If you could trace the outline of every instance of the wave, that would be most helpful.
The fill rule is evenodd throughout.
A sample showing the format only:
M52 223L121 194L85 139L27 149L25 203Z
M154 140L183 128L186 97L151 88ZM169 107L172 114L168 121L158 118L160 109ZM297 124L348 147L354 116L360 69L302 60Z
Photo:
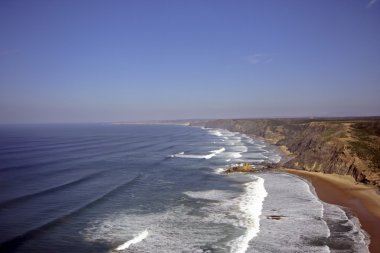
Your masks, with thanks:
M126 150L117 150L113 151L105 152L104 151L96 153L94 153L90 155L84 155L79 152L79 154L77 151L78 156L59 158L61 159L55 159L47 161L33 163L31 164L26 164L11 166L0 168L0 173L6 172L14 170L23 170L27 169L34 172L35 170L32 169L36 168L34 169L39 169L48 166L60 164L67 164L78 161L82 161L88 159L95 158L101 156L105 157L109 155L122 154L126 152Z
M203 217L191 213L195 208L181 203L180 205L168 206L167 210L158 212L123 212L110 214L105 217L93 220L81 233L86 241L92 243L96 243L100 241L106 242L110 245L117 245L126 239L123 238L132 238L145 229L149 231L149 235L144 242L136 244L125 250L125 252L160 252L164 253L171 252L209 252L203 248L217 244L221 240L226 237L225 231L221 231L222 224L218 225L215 223L211 225ZM223 244L221 252L227 252L228 248Z
M223 147L217 150L209 151L212 153L218 154L224 152L225 150L225 148Z
M169 146L161 147L163 148L156 150L159 151L166 151L172 149L176 147L176 145L167 145Z
M232 198L236 195L234 194L224 190L209 190L207 191L190 191L182 192L186 195L191 198L200 199L210 200L221 201Z
M118 246L116 249L118 251L128 249L130 245L139 243L140 242L145 239L148 235L149 234L147 230L145 230L138 235L132 239L128 241L123 244Z
M252 153L247 154L247 157L253 159L266 159L264 160L268 159L268 157L264 155L263 154L263 153L252 152Z
M264 199L266 198L267 192L264 186L264 179L253 175L253 181L245 184L245 192L241 195L237 197L235 193L223 190L195 191L188 191L183 193L191 198L199 199L203 199L211 201L216 201L218 203L210 204L202 209L209 215L203 218L205 222L229 223L236 227L243 227L245 230L244 234L236 238L229 242L230 252L237 253L245 253L249 245L249 241L259 233L260 229L260 216L262 211Z
M110 170L104 170L94 173L90 174L78 179L70 181L60 185L49 188L36 192L16 197L5 201L0 203L0 208L7 208L17 203L22 202L31 198L36 197L43 196L43 195L59 191L82 183L97 177L98 176L105 173L106 172Z
M244 145L238 145L231 147L231 150L236 152L245 153L248 151L248 147Z
M242 144L242 139L241 137L237 137L233 136L234 137L227 138L228 142L232 145Z
M248 159L250 160L254 163L258 164L263 163L266 161L263 159L258 159L254 158L252 159Z
M266 197L261 214L259 233L250 241L248 252L323 252L328 253L329 249L326 245L329 235L329 230L324 221L323 210L320 200L312 194L307 183L300 179L286 174L278 173L265 173L259 175L264 179L265 189L268 193ZM338 249L344 251L348 249L343 247ZM340 248L339 238L336 241ZM275 220L276 216L279 216L280 220Z
M223 135L220 130L210 130L209 133L216 136L220 137L223 136Z
M199 159L206 159L206 160L210 159L216 155L217 154L213 153L206 155L196 155L188 154L184 154L184 152L182 152L180 153L176 154L172 157L182 158Z
M242 137L248 139L248 140L252 140L253 139L246 134L241 134Z
M184 154L186 153L182 152L172 155L169 156L172 157L182 158L199 159L210 159L216 155L221 153L225 151L225 149L223 146L222 148L215 150L210 151L210 154L204 155L188 154Z
M62 154L63 152L67 155L74 155L74 156L83 151L87 153L92 153L109 149L114 149L125 150L126 142L124 141L119 141L117 142L110 140L106 141L96 142L90 143L86 143L78 142L74 145L69 146L57 144L55 146L49 145L45 145L37 148L33 147L26 150L17 150L13 152L0 152L0 156L8 155L8 157L13 155L17 157L21 156L28 159L37 158L41 157L41 154L45 154L47 152L52 155ZM142 142L137 140L138 141L128 142L128 145L140 144Z
M323 218L329 228L328 241L327 245L332 249L339 242L338 244L350 249L352 249L352 252L369 253L368 246L370 241L365 231L362 230L361 225L359 221L348 209L344 210L341 207L326 203L322 203L324 208L323 209Z
M238 158L241 158L242 156L240 152L230 152L229 157L236 158L234 159Z
M262 149L268 146L265 146L267 145L260 143L262 144L257 144L256 142L255 146L259 149Z
M13 154L18 154L22 152L24 153L33 151L31 152L49 151L54 150L58 148L61 149L65 149L73 147L85 147L89 147L86 145L94 145L97 147L101 144L106 143L110 143L110 140L102 139L100 139L96 140L93 139L89 140L82 140L70 142L55 142L51 144L47 143L40 143L30 142L29 141L28 146L17 146L4 148L0 148L1 155L6 154L6 155Z
M223 174L226 169L224 168L216 168L215 170L214 168L214 173L219 174Z
M269 158L272 162L277 163L279 163L281 160L281 156L277 154L275 154L275 155Z
M33 238L39 234L44 232L48 229L53 227L61 222L61 221L66 219L104 200L111 196L115 193L121 189L125 187L129 187L138 182L142 176L139 174L132 179L126 182L115 187L109 191L105 193L94 199L90 200L77 208L66 213L58 217L48 220L44 223L39 225L11 238L4 241L0 242L0 251L5 250L12 251L18 247L24 242Z
M245 253L249 246L249 241L253 238L259 233L260 229L260 217L262 210L263 206L263 202L267 194L264 185L264 179L260 177L255 177L254 181L246 184L246 191L244 195L240 199L239 207L243 214L243 216L241 220L242 224L246 229L245 233L231 242L229 244L231 248L231 252L236 253Z
M132 145L127 149L125 149L125 143L120 143L116 145L108 145L112 147L111 151L106 151L105 146L98 146L93 149L83 148L77 149L72 152L64 152L65 156L64 158L55 159L51 159L39 162L8 166L6 167L0 168L0 173L15 170L21 170L30 169L34 168L39 169L46 166L71 163L75 161L81 161L102 156L104 157L109 155L124 154L130 151L135 151L144 149L159 145L158 143L146 143L136 142L131 144L138 143L142 145ZM90 150L94 151L87 155L83 155L80 151L84 151L89 152Z

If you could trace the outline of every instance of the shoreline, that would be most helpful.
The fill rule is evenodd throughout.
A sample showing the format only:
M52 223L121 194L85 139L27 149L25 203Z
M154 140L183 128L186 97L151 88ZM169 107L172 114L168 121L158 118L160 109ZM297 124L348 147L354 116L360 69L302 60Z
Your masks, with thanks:
M327 174L322 172L312 172L301 170L280 167L279 171L289 173L303 178L310 182L314 189L317 196L321 201L346 208L359 220L362 229L369 237L369 242L368 249L370 253L380 253L380 195L374 187L367 185L357 183L354 178L350 175ZM280 165L294 158L294 154L289 151L285 145L278 145L274 144L269 140L263 137L252 134L246 134L253 139L258 138L262 140L270 147L276 150L281 157ZM228 129L221 127L221 129Z
M317 172L311 172L286 168L280 170L294 175L299 176L307 180L312 184L319 199L327 203L349 208L352 213L359 219L362 228L370 237L369 251L372 253L380 253L380 196L373 187L355 183L354 179L350 176L345 176L334 174L328 174Z

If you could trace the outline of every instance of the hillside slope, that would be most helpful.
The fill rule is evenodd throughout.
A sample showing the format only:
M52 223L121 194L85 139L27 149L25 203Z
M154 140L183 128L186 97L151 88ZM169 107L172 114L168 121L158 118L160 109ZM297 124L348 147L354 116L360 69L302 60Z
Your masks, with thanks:
M359 182L372 184L380 188L380 118L358 118L356 119L248 119L226 120L213 120L200 123L206 127L221 128L241 132L250 135L262 137L272 144L279 146L290 152L292 158L284 164L284 166L311 171L318 171L326 173L335 173L345 175L351 175Z

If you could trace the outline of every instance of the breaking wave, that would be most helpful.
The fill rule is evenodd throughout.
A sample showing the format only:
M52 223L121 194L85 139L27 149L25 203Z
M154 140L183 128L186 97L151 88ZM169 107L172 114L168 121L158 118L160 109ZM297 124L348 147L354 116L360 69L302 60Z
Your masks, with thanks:
M231 242L230 244L231 248L231 252L236 253L245 253L249 246L249 241L253 238L259 233L260 229L260 216L262 211L263 205L264 200L267 195L264 185L264 179L260 177L255 177L255 180L251 182L246 184L246 191L244 195L240 197L239 203L239 207L242 212L241 223L246 229L245 233Z
M206 155L190 154L185 154L185 152L181 152L170 156L171 157L183 158L198 159L210 159L216 155L221 153L225 151L225 149L224 147L216 150L213 150L208 153L211 153Z
M147 230L145 230L138 235L132 239L120 245L115 249L118 251L128 249L130 245L139 243L140 242L145 239L148 235L149 234Z

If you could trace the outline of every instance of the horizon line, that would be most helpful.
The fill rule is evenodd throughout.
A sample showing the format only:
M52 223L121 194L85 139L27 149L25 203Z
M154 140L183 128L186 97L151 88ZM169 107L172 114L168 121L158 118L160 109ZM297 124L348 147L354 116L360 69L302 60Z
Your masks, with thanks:
M71 124L75 125L82 124L153 124L177 122L188 123L192 122L201 121L224 120L257 120L294 119L327 119L325 120L334 119L339 119L343 120L345 119L349 120L360 119L380 119L380 115L361 116L355 115L350 116L284 116L252 117L231 117L209 118L192 118L172 119L138 120L126 120L104 121L96 121L74 122L13 122L8 122L0 123L0 125L50 125L56 125L60 124L65 125Z

